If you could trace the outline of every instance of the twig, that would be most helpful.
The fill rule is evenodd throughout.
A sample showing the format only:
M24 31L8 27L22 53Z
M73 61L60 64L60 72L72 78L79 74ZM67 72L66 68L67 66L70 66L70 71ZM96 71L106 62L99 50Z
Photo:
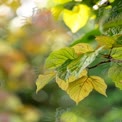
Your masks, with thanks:
M93 66L87 68L90 69L94 68L102 64L111 62L110 58L109 60L101 62Z

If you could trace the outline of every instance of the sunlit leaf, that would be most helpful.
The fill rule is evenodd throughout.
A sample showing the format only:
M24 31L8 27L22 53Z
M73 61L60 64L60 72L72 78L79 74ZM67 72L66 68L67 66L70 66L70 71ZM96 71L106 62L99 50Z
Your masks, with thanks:
M78 55L88 52L94 51L93 50L93 49L89 44L85 43L79 43L77 44L72 47Z
M60 66L66 61L69 59L73 60L74 59L78 56L76 54L74 50L74 49L68 47L64 47L66 48L63 48L59 50L52 52L46 60L46 68L56 68Z
M97 76L92 76L90 77L92 80L92 84L94 89L101 94L107 96L106 93L107 86L102 78L101 78Z
M73 10L64 9L63 14L63 19L65 24L70 28L73 33L75 33L76 32L84 26L85 26L89 18L90 12L90 8L87 6L82 4L78 4L80 5L74 6Z
M55 73L53 72L51 72L51 73L43 75L39 75L38 79L36 81L37 90L35 91L38 92L40 90L47 84L55 77Z
M78 104L79 102L89 95L89 94L93 89L92 83L91 85L92 80L86 76L84 76L82 77L77 80L73 82L69 83L69 85L67 89L67 92L71 98L72 99Z
M96 40L99 44L100 45L105 47L106 48L112 48L112 47L115 42L114 38L113 38L109 36L98 36L97 35Z
M122 47L116 47L118 48L113 48L112 50L111 57L118 60L122 60Z
M116 87L120 88L121 90L122 88L122 63L121 65L119 64L115 64L109 69L108 74L108 75L113 81L114 82L115 82Z

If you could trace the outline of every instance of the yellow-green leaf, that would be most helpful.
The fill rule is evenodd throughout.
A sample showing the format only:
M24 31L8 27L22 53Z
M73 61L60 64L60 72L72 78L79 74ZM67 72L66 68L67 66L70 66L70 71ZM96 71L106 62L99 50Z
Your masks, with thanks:
M101 78L97 76L92 76L90 77L92 80L92 84L94 89L101 94L107 96L106 93L107 86L102 78Z
M87 6L83 4L78 4L80 5L74 6L73 10L64 9L63 14L63 19L65 24L70 28L73 33L75 33L76 32L84 26L85 26L89 18L90 12L90 8Z
M36 92L38 92L40 90L47 84L55 77L55 72L51 72L51 73L43 75L39 75L38 79L36 81L36 85L37 87Z
M109 69L108 74L108 75L113 81L114 82L115 82L116 87L120 88L121 90L122 88L122 63L121 65L119 64L115 64Z
M65 47L65 48L60 49L53 52L52 52L46 60L46 65L45 63L47 69L48 68L56 68L60 66L66 61L69 59L72 60L76 58L77 58L77 56L74 50L75 49L73 49L69 47Z
M105 47L103 48L112 48L112 47L115 42L114 38L107 36L98 36L97 35L96 40L99 44L100 45Z
M67 89L67 92L71 98L72 99L78 104L79 102L89 95L89 94L93 89L93 87L91 83L91 79L86 76L84 76L80 78L73 82L69 83L69 85Z
M85 43L79 43L77 44L72 47L78 55L89 52L93 51L93 49L89 44Z
M118 60L122 60L122 47L116 47L118 48L113 48L111 53L111 57Z

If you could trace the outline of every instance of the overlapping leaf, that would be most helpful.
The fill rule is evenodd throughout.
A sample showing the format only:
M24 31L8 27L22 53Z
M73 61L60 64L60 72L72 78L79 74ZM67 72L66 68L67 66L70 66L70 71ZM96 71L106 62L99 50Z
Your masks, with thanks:
M69 95L77 104L82 100L89 95L89 94L93 89L93 87L91 83L91 79L86 76L84 76L74 82L72 82L70 83L68 89L67 87L67 92Z
M81 56L80 58L73 61L69 64L67 68L70 73L71 71L71 74L76 74L78 77L80 73L89 65L94 61L96 57L102 49L102 47L93 52L87 53Z
M38 92L40 90L47 84L55 77L55 72L51 72L51 73L43 75L39 75L39 76L36 82L37 89L36 92Z
M84 76L87 76L87 71L85 70L87 69L83 70L79 77L72 76L68 77L70 78L66 80L68 81L65 81L61 79L57 76L56 77L56 82L60 88L66 91L68 87L69 83L70 83Z
M45 64L46 68L56 68L60 66L66 61L69 59L72 60L76 58L77 58L77 56L74 50L75 49L73 49L69 47L64 47L66 48L63 48L59 50L52 52L46 60L46 66Z
M102 78L101 78L97 76L92 76L90 77L86 76L82 76L82 77L78 79L73 82L69 83L68 87L66 91L69 95L77 104L82 100L89 95L90 92L94 89L101 94L105 96L106 96L106 90L107 86Z

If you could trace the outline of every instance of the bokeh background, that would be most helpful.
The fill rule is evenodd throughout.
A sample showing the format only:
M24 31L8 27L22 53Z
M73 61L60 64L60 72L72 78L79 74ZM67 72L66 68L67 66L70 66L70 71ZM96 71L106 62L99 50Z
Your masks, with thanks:
M33 0L1 0L0 3L0 122L122 122L122 91L116 88L113 82L106 76L105 77L107 65L97 68L93 73L100 75L105 78L108 85L107 92L108 97L107 98L93 91L86 99L82 101L77 105L72 101L66 93L59 88L55 81L50 82L47 86L43 88L40 92L36 93L36 87L35 82L39 74L44 72L44 62L46 58L52 51L71 44L75 40L81 37L84 37L84 41L93 45L95 45L94 41L95 35L100 35L100 31L96 27L95 19L91 19L89 23L83 28L78 32L74 34L67 28L63 22L59 22L55 21L50 11L46 9L40 9L40 7L44 7L47 1L37 0L36 2ZM90 1L86 0L86 4L88 4L91 8L96 4L97 0ZM120 1L118 0L114 2L114 6L120 5ZM100 16L98 11L95 13ZM93 41L88 42L88 39ZM86 32L88 34L85 36Z

